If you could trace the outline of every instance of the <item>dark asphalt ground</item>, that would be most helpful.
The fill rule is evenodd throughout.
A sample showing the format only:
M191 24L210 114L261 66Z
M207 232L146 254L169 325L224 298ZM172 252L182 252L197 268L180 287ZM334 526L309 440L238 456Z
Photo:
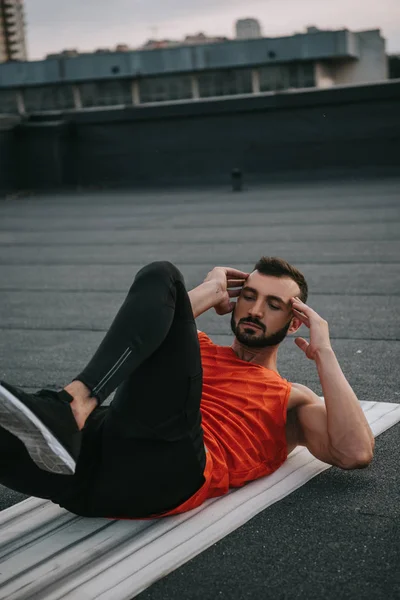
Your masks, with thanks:
M333 346L345 374L360 399L400 403L399 369L400 339L400 179L379 179L279 184L235 194L223 189L161 193L117 192L0 199L0 377L29 390L48 385L63 386L80 371L100 341L140 266L154 260L171 260L183 271L188 289L200 283L214 265L227 265L250 270L261 255L283 256L303 271L310 285L309 304L329 321ZM204 598L297 600L324 599L400 599L400 424L378 437L374 462L365 470L347 471L331 468L141 594L141 600L200 599ZM322 393L315 367L289 339L282 344L279 367L282 375ZM229 317L218 317L210 311L198 320L200 327L218 343L231 344ZM22 495L0 488L0 510L21 500Z

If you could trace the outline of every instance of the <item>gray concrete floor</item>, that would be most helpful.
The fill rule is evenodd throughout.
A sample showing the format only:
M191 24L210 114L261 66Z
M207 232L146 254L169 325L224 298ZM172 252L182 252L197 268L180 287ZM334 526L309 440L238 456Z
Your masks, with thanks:
M214 265L228 265L249 270L261 255L282 256L303 270L310 287L309 304L329 321L333 345L344 372L360 399L400 403L399 373L400 342L400 181L395 179L357 180L348 181L278 184L234 194L224 189L159 193L103 192L99 194L44 196L0 200L0 377L29 390L48 385L62 386L80 370L100 342L139 267L153 260L167 259L175 263L184 274L188 289L197 285ZM331 468L141 594L140 598L151 600L174 598L262 598L287 600L321 598L400 598L400 449L399 424L378 437L374 462L368 469L349 472ZM279 366L282 375L322 393L315 367L288 338L282 345ZM231 344L229 317L218 317L210 312L199 318L199 326L218 343ZM0 510L21 500L23 496L0 487Z

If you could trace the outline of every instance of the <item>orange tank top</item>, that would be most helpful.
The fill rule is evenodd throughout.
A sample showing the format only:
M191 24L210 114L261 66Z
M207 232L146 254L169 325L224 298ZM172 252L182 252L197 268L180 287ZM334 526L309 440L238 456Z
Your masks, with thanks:
M203 370L203 385L201 405L202 421L206 450L205 483L189 500L161 516L173 515L191 510L199 506L207 499L226 494L230 488L241 487L246 483L274 472L287 459L286 426L287 407L291 384L275 372L258 365L239 359L231 347L226 347L215 345L205 333L198 332Z

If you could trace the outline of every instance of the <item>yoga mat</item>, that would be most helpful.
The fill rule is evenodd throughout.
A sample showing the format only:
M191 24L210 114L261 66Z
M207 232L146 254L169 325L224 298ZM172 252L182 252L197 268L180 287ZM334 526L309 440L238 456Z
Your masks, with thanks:
M0 599L12 600L130 600L153 583L200 553L268 507L291 493L330 466L316 459L304 448L297 448L275 473L230 492L225 496L207 501L199 508L181 515L150 521L111 521L104 519L88 519L75 516L47 501L31 498L0 513ZM375 436L381 433L400 421L400 405L391 403L360 402Z

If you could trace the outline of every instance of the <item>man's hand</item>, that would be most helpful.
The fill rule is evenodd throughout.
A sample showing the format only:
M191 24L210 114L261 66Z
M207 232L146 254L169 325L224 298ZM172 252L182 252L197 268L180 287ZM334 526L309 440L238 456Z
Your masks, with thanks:
M216 302L213 306L218 315L224 315L233 311L235 304L231 299L239 296L243 285L250 274L233 268L227 267L216 267L210 271L204 281L204 283L212 281L217 284Z
M293 311L293 315L309 328L310 332L310 340L309 344L304 338L297 337L295 340L296 345L303 351L310 360L315 360L319 352L327 349L332 350L329 333L329 327L327 322L317 313L298 298L296 297L291 299Z

